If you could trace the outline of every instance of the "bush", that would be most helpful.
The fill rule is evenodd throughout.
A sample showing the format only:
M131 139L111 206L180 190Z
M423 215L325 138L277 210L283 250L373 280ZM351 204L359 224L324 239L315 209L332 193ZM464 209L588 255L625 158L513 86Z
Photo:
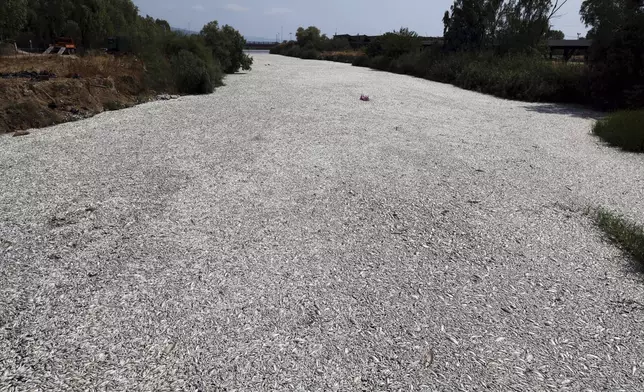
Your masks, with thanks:
M135 28L139 33L131 38L130 42L133 53L143 60L146 70L145 80L147 88L157 91L172 92L190 94L194 93L201 94L212 92L214 88L223 85L223 73L220 58L214 58L214 49L207 45L207 40L201 35L188 35L176 32L160 27L156 20L149 18L141 18ZM242 52L244 48L238 48L231 52L226 52L225 56L234 56L234 53Z
M299 57L303 59L314 59L316 60L320 58L320 52L314 49L306 49L301 52L301 53Z
M401 28L399 31L395 32L386 33L373 41L368 45L366 50L368 55L371 57L384 56L392 59L396 59L404 54L416 52L420 49L422 41L416 33L405 28Z
M284 44L279 44L269 49L269 54L282 54Z
M625 111L613 113L604 119L597 122L593 129L593 133L611 145L615 146L627 151L644 153L644 110L638 111Z
M322 35L320 29L314 26L310 26L307 28L299 27L296 32L296 38L297 44L301 47L306 49L310 49L323 50L325 43L329 39L324 35Z
M277 54L305 59L319 59L322 57L320 52L313 47L312 45L308 45L304 48L299 45L293 41L280 44L272 48L269 52L272 54Z
M357 56L362 56L361 52L349 51L343 52L324 52L320 54L320 59L329 61L347 63L351 64Z
M454 59L448 61L448 69L451 74L446 81L455 84L460 87L490 94L504 98L538 102L572 102L581 103L586 102L585 92L586 68L578 65L558 64L546 61L537 56L507 56L501 57L490 55L471 56L465 55L455 55ZM435 77L430 73L429 78Z
M133 49L144 62L146 67L146 83L150 89L168 92L175 92L187 94L200 94L211 93L215 87L223 86L223 73L218 59L213 58L213 49L206 45L204 38L198 35L186 35L165 30L160 33L152 34L146 38L147 44L143 44L140 40L133 42ZM156 24L149 21L144 22L150 24L152 29L157 29Z
M200 36L211 51L213 56L220 64L224 72L228 74L232 74L240 70L251 70L252 58L244 52L246 41L240 33L229 25L225 25L220 28L216 20L205 25L201 31Z
M626 220L623 218L603 209L596 211L595 220L597 225L601 228L611 241L618 245L622 250L636 261L640 263L640 266L644 267L644 228Z
M588 80L587 69L585 65L561 64L549 62L538 56L496 56L491 53L446 53L439 50L424 50L405 53L394 59L381 55L370 58L360 58L353 61L356 66L368 66L375 69L420 77L435 81L453 84L462 88L494 95L503 98L537 102L587 103Z
M612 110L621 108L632 109L644 107L644 12L632 15L630 19L625 21L623 26L615 31L605 32L594 38L590 54L591 95L595 106L605 110Z
M370 62L370 67L379 70L385 71L389 71L392 60L385 56L381 55L373 58Z
M422 77L425 77L424 71L426 70L422 66L422 61L419 53L405 53L398 58L393 64L394 72Z
M361 55L363 56L358 56L353 59L352 64L353 66L362 67L370 67L370 62L371 64L370 58L366 55Z
M291 47L287 48L284 54L285 55L291 57L301 57L302 50L301 49L298 45L292 45Z
M214 91L215 86L212 75L213 71L204 61L188 50L181 50L178 54L174 55L171 60L171 67L172 71L175 76L175 81L177 89L180 93L193 94L208 94Z
M126 107L128 107L118 101L109 101L104 104L104 110L109 111L114 111L122 109Z
M322 41L321 48L324 51L339 51L350 50L351 46L349 40L346 38L338 38L334 37L334 38Z

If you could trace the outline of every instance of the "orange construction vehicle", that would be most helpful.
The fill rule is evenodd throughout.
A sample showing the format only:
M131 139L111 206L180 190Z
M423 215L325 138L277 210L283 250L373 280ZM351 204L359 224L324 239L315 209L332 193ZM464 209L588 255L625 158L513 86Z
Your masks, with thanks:
M73 39L68 37L58 37L53 44L49 46L49 47L45 52L45 54L49 54L54 53L61 55L66 52L69 54L74 54L76 51L76 47L75 43Z

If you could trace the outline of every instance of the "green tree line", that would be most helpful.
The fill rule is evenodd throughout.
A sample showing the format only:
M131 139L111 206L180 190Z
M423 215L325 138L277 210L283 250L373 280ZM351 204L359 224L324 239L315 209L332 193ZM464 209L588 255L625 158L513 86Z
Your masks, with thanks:
M24 36L46 45L53 42L56 37L64 36L73 38L85 51L105 47L108 37L117 36L122 38L121 42L127 42L127 50L140 57L146 65L148 85L153 89L172 90L183 93L208 93L223 82L223 74L251 69L252 59L243 52L245 41L242 35L229 25L219 26L217 20L206 24L198 35L187 35L173 31L167 21L140 15L138 9L131 0L0 0L0 40L12 40Z
M355 58L354 64L427 78L497 95L501 97L535 101L570 102L589 104L605 110L644 107L644 0L584 0L580 10L580 17L589 29L588 38L593 39L587 65L572 65L554 64L546 59L548 52L547 39L564 39L563 32L553 29L552 21L567 1L563 0L456 0L443 16L444 31L443 45L425 48L419 35L405 28L381 35L364 49L366 55ZM271 52L305 58L321 58L324 51L350 49L349 43L335 38L329 39L315 27L299 28L295 41L282 44Z

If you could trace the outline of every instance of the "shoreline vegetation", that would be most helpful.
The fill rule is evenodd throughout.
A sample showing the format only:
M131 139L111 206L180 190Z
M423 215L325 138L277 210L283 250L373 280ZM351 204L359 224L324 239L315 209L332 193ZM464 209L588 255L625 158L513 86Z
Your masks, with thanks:
M641 226L623 217L605 209L598 209L594 214L595 222L609 240L617 246L636 263L639 269L644 272L644 227Z
M365 45L357 45L343 36L329 38L314 26L298 28L295 40L282 43L271 49L270 53L305 59L325 60L348 63L352 65L423 78L503 98L525 101L576 104L607 112L625 111L609 115L609 119L599 125L594 133L611 144L629 151L643 152L644 129L641 125L641 110L644 106L644 1L622 0L618 1L596 0L584 0L580 10L581 18L590 30L586 38L593 42L585 58L580 58L581 62L568 62L550 59L546 43L547 39L564 39L564 33L553 29L551 22L560 10L562 1L528 1L456 0L443 17L444 37L432 45L423 45L423 38L405 27L376 37ZM606 132L607 127L621 127L621 131ZM615 137L619 133L629 136Z
M244 53L245 39L236 29L228 25L220 26L216 20L206 24L198 34L188 34L172 29L167 21L140 15L138 9L131 0L107 0L100 2L89 0L13 0L4 5L0 23L0 133L45 126L90 116L105 110L114 110L147 101L158 94L208 94L224 84L225 75L252 68L252 58ZM18 52L19 47L47 47L59 37L67 37L73 39L77 47L74 54L61 56ZM110 37L117 37L118 46L108 55L104 50Z

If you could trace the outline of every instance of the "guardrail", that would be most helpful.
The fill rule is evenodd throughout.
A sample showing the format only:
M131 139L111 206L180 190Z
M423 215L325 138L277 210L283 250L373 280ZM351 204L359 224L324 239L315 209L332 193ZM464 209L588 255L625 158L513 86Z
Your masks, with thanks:
M274 47L278 45L280 43L278 42L268 42L248 41L250 42L246 42L245 48L248 49L269 49Z

